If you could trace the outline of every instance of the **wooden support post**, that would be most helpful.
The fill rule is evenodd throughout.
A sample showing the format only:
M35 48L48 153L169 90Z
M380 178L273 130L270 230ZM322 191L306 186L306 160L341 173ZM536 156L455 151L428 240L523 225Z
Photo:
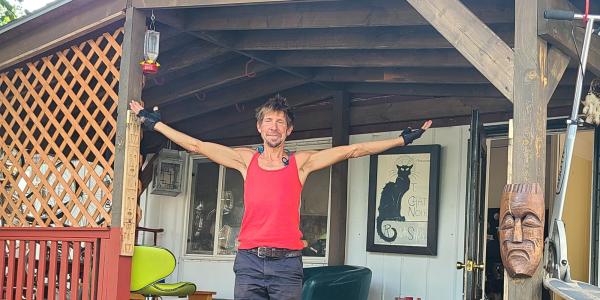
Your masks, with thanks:
M513 52L507 44L501 39L483 22L458 0L406 0L438 31L509 100L513 101ZM537 17L533 20L537 22Z
M140 129L137 120L128 111L129 101L141 99L143 75L139 63L143 58L143 53L145 26L145 15L137 9L129 7L126 12L126 20L124 30L125 34L122 46L123 47L120 70L119 94L115 159L115 172L112 209L113 227L121 227L121 255L129 256L133 255L133 249L135 230L139 160Z
M538 9L538 1L524 0L515 0L515 14L514 85L513 109L514 121L513 139L511 152L512 156L512 183L537 182L544 190L545 180L546 136L547 100L549 94L547 73L545 69L548 64L548 54L546 42L538 38L537 31ZM541 299L542 295L544 270L543 272L541 261L537 271L531 278L520 279L505 277L505 299L515 300L522 299Z
M343 161L332 166L331 185L330 225L328 242L329 246L329 250L328 265L341 265L345 263L346 228L347 206L347 195L348 165L348 161ZM345 91L341 91L334 96L333 104L332 125L332 146L348 145L349 141L350 113L350 95Z
M112 194L113 201L111 210L112 218L111 242L102 246L104 250L101 265L107 279L99 288L101 290L99 299L128 299L129 291L131 277L131 259L135 237L137 194L139 162L140 124L128 109L129 101L141 98L143 76L139 63L143 58L143 53L145 26L145 15L140 11L128 6L126 13L120 70L117 127L115 146L114 183Z

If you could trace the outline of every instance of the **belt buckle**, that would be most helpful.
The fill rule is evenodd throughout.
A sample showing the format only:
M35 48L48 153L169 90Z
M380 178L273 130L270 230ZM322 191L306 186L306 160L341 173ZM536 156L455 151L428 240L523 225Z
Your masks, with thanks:
M257 256L261 258L265 258L267 255L267 247L258 247L257 250Z

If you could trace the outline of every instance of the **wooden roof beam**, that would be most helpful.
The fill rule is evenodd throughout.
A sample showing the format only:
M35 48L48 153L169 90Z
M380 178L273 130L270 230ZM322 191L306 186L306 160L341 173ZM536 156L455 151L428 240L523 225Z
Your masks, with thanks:
M472 109L478 108L482 114L501 114L505 117L494 121L508 120L512 114L513 106L506 98L501 95L497 97L473 98L450 97L428 98L416 100L386 103L371 105L351 106L350 114L351 134L368 133L372 132L398 130L410 126L421 125L424 111L429 111L427 117L434 120L435 126L444 126L446 122L438 123L438 120L452 120L471 115ZM310 106L297 111L297 123L294 130L300 132L331 129L331 102L323 105ZM219 129L199 134L201 138L208 140L220 140L256 136L255 120L248 120L237 124L230 124ZM571 106L570 99L550 101L550 108L557 109ZM445 108L432 111L431 107L444 107ZM407 105L413 109L407 110ZM457 125L469 124L465 122Z
M287 67L434 67L438 68L453 67L473 67L459 52L454 49L407 49L403 50L387 49L379 49L375 50L321 50L299 51L278 51L270 54L276 64Z
M203 114L240 103L246 102L259 97L264 97L285 89L291 88L306 83L304 79L288 74L281 72L274 72L244 82L239 84L208 92L201 95L191 97L178 101L176 105L170 105L161 109L163 113L165 123L174 123Z
M223 6L237 5L260 4L274 4L305 1L309 2L324 1L337 1L335 0L131 0L133 7L144 9L145 8L181 8L200 7Z
M514 57L514 52L500 37L458 0L406 0L410 4L454 46L470 62L508 99L512 101L513 97Z
M332 124L331 111L331 103L327 103L303 108L295 110L296 119L294 126L295 130L303 131L306 130L330 129ZM203 133L200 137L207 140L223 139L224 138L248 136L253 135L258 135L255 120L249 120L234 124L211 131Z
M316 68L314 72L314 76L316 80L324 82L378 82L393 83L450 84L487 84L490 82L476 70L472 68L450 68L446 69L424 68L342 68L330 67L328 68Z
M569 10L578 12L578 9L566 0L539 0L538 10L537 29L538 35L553 46L557 47L572 59L578 62L581 51L581 46L583 43L584 29L577 26L573 27L573 31L578 48L575 47L571 33L572 29L572 23L567 21L553 20L546 20L543 16L543 11L547 9L552 9ZM600 37L593 34L590 45L587 68L597 76L600 76Z
M199 71L177 79L172 81L168 84L160 86L155 86L144 90L143 94L143 98L146 103L150 107L157 105L164 105L177 99L192 95L223 84L227 84L239 81L247 80L260 73L272 69L270 66L255 62L250 62L250 59L243 57L237 59L213 66L204 70Z
M259 55L254 55L240 49L232 45L234 40L238 38L234 35L210 34L203 32L190 31L186 29L180 12L168 12L162 11L160 14L161 22L208 42L232 52L240 54L255 60L259 62L276 68L284 72L303 79L307 82L313 82L327 88L327 86L319 82L313 81L313 79L305 74L280 66L265 58Z
M198 63L209 60L222 55L230 51L219 47L217 47L204 41L198 40L197 39L186 44L181 47L161 54L158 59L161 64L160 73L161 76L174 72Z
M204 115L200 118L193 119L189 119L179 123L173 124L174 127L193 136L197 136L202 134L208 132L242 122L251 120L255 120L255 109L265 103L266 97L262 96L244 103L240 107L240 111L231 107L225 108L213 113ZM287 99L289 105L295 109L310 104L332 97L335 91L318 86L314 84L307 84L278 92Z
M107 0L105 1L76 1L60 7L26 23L20 25L0 35L0 70L34 57L62 44L66 43L111 23L124 18L125 0Z
M388 94L418 96L442 97L444 96L469 97L502 97L502 95L496 88L491 85L481 85L443 84L415 84L393 83L350 83L345 86L351 93L364 93L385 95ZM574 86L559 86L554 93L553 97L562 98L572 98L574 91Z
M429 26L418 26L414 27L388 27L366 28L339 28L317 29L295 29L267 31L263 30L233 32L221 33L221 36L230 38L233 42L232 47L248 53L253 50L322 50L345 49L454 49L453 45L437 32ZM495 32L510 45L514 38L514 32L513 25L503 25L494 26Z
M427 21L416 12L410 5L403 1L352 1L305 3L296 2L279 5L265 5L222 7L196 9L186 16L186 28L191 31L240 30L314 28L395 26L430 25ZM487 23L514 23L514 8L511 2L469 1L470 6L475 13Z
M410 120L408 121L400 121L396 122L372 124L359 126L350 126L350 132L351 135L378 132L396 131L403 128L421 126L422 120ZM217 138L210 141L230 146L235 146L261 143L260 137L255 134L249 136L225 138ZM312 138L331 137L331 129L316 129L314 130L302 130L294 131L288 138L288 140L298 140ZM433 119L435 127L445 127L465 125L469 125L472 117L469 113L468 115L450 117L438 118ZM507 120L512 117L512 112L493 112L491 113L484 113L480 114L480 119L485 123L501 122ZM563 106L559 107L550 107L548 110L548 116L563 116L569 113L571 108L570 106Z

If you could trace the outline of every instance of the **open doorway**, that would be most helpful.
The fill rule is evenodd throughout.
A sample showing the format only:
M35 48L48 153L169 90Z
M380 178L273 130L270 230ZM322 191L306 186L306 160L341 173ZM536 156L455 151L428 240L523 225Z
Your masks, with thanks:
M593 184L594 142L594 132L589 130L581 130L577 134L568 186L563 219L566 225L568 253L573 279L589 282L591 258L590 252L592 188ZM488 151L486 195L486 221L487 227L485 247L485 270L484 299L503 299L504 277L505 273L502 265L498 235L500 200L504 186L507 182L508 152L509 148L507 136L489 137L486 142ZM548 134L546 141L545 203L546 207L545 234L546 235L551 216L551 212L565 138L565 132L554 132ZM543 299L551 299L548 293L544 290Z

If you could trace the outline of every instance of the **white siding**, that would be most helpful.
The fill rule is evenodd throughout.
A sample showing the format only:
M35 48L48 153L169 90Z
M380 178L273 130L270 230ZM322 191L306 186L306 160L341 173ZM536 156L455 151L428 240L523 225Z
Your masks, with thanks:
M420 297L424 300L449 299L462 299L462 272L455 269L456 262L463 260L464 212L468 126L430 129L416 144L438 144L442 145L439 203L438 256L426 256L372 253L366 252L369 157L354 159L349 162L348 209L346 264L368 266L373 272L369 300L379 299L392 300L397 296L411 296ZM162 227L166 230L159 239L159 244L172 250L177 255L178 267L173 276L168 277L167 282L182 280L195 282L200 290L209 290L217 292L216 298L233 299L234 274L232 270L233 260L209 261L184 257L186 212L189 190L186 183L186 192L176 197L167 197L148 194L148 198L143 222L148 227ZM384 139L398 136L399 132L357 135L350 138L351 143Z
M366 251L366 242L367 222L369 157L350 160L349 166L349 192L346 264L367 266L373 271L373 275L369 299L393 299L398 296L411 296L429 300L444 299L462 299L462 272L455 269L456 262L463 259L464 214L466 185L466 165L468 137L468 126L430 129L416 144L438 144L442 145L440 176L438 246L438 256L427 256L375 253ZM398 135L398 132L352 136L350 140L353 143L390 138Z

